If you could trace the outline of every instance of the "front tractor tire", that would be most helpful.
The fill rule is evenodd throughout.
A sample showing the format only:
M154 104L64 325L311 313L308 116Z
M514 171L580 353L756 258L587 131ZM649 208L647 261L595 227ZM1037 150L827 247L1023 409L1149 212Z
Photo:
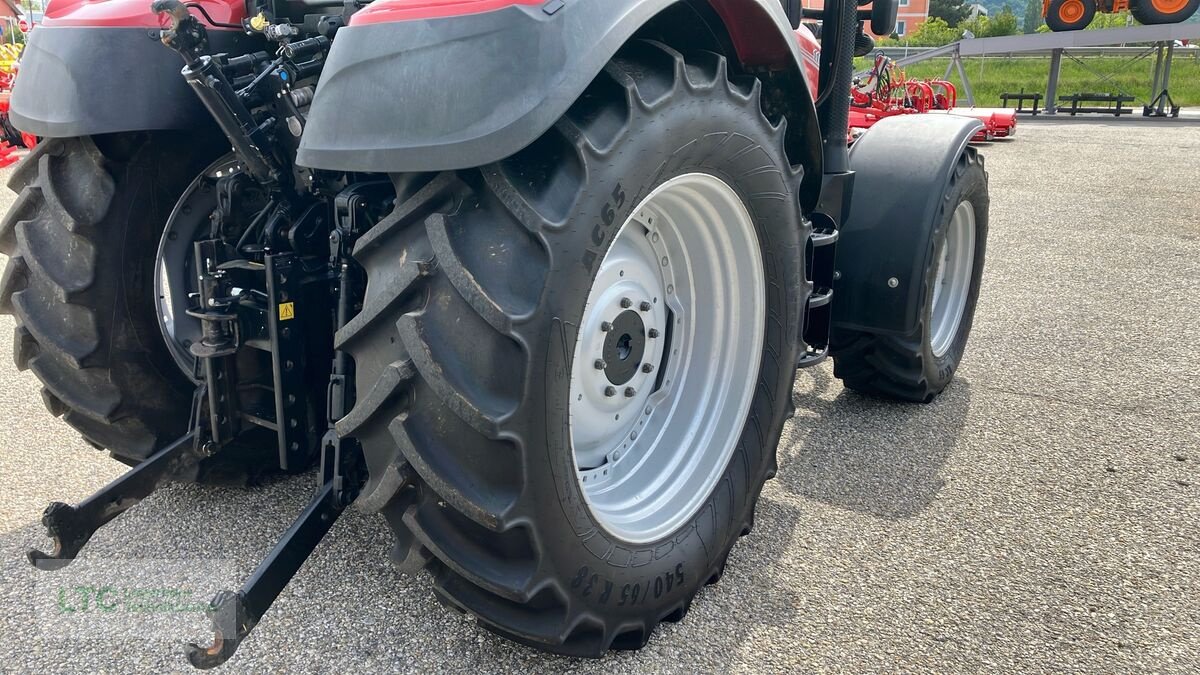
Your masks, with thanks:
M989 208L988 184L982 157L971 147L959 156L941 201L931 241L930 263L926 266L916 328L907 335L859 330L842 327L835 328L834 373L848 388L867 395L919 402L930 402L950 384L963 356L969 336L979 295L985 259Z
M336 337L355 359L357 404L337 430L361 441L370 474L359 505L383 513L397 536L392 558L405 570L429 569L438 597L504 637L551 652L583 656L645 645L658 622L681 620L700 587L719 579L736 538L750 531L761 486L776 471L776 446L790 410L800 311L807 288L801 253L810 228L798 207L799 172L784 154L785 123L763 115L758 80L732 75L724 58L712 52L684 55L656 42L633 42L622 50L561 120L530 148L494 165L413 180L397 177L398 208L359 240L354 253L369 278L363 309Z
M17 167L8 185L19 195L0 225L0 249L9 257L0 287L0 311L15 316L15 361L20 370L31 370L43 384L42 397L48 410L79 431L87 442L127 464L135 464L186 432L195 386L174 364L158 327L153 293L154 252L173 205L190 181L211 159L196 141L168 134L139 133L45 140ZM209 460L184 479L228 480L235 469Z

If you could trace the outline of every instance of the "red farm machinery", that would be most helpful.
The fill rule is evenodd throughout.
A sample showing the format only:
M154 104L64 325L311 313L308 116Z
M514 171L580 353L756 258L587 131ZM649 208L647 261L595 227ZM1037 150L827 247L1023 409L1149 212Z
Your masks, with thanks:
M887 35L895 23L897 0L831 0L819 11L788 0L162 0L52 0L28 41L10 103L14 127L40 139L9 182L21 194L0 226L0 247L7 255L0 309L16 318L16 365L39 377L48 410L131 469L79 504L51 503L42 518L55 547L28 555L45 574L68 565L103 527L166 481L250 480L265 473L315 470L314 497L240 590L218 593L209 607L214 641L186 648L191 664L206 669L230 659L346 507L377 513L394 532L390 555L403 572L429 572L438 598L485 628L527 646L582 657L645 645L659 622L683 620L700 588L721 578L731 547L752 530L759 491L777 473L776 446L790 416L796 370L832 361L834 375L858 393L903 401L930 402L950 384L967 344L983 271L989 206L984 160L969 142L984 128L978 120L954 115L897 115L878 121L847 148L854 56L867 41L862 25ZM819 50L802 48L801 18L822 22Z
M976 143L1015 136L1017 123L1016 110L997 108L957 107L957 90L953 84L944 80L923 80L909 79L902 69L895 66L887 56L881 54L876 57L872 69L856 78L851 90L849 124L851 141L880 120L899 115L924 114L944 114L977 119L982 125L973 138Z

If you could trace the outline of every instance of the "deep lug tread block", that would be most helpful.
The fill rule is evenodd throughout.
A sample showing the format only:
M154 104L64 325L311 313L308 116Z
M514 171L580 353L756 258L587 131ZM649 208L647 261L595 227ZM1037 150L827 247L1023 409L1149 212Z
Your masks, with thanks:
M14 362L20 372L29 369L31 360L37 357L40 352L37 342L25 326L17 326L14 331Z
M53 355L65 361L72 367L79 370L102 366L103 354L99 354L100 342L99 332L95 324L95 315L83 306L63 303L56 298L53 288L46 288L46 284L30 285L11 296L13 313L42 346L44 353Z
M115 180L104 165L99 151L93 144L86 144L81 148L55 156L41 156L39 170L45 178L41 185L46 197L45 202L57 216L56 220L71 232L77 232L85 228L94 228L109 213L115 193Z
M416 291L418 281L423 277L428 275L431 261L405 263L391 274L373 280L376 285L372 290L373 297L364 305L363 310L338 331L335 336L335 346L339 349L345 349L357 338L364 335L374 322L390 315L387 313L398 303L403 301Z
M482 175L487 188L505 208L507 212L529 232L537 233L549 224L526 198L524 194L503 176L499 165L493 165L482 170Z
M71 409L98 422L110 424L118 420L117 413L122 401L120 394L103 374L95 369L76 370L47 355L43 354L31 360L28 365L49 392L53 392L56 398Z
M46 409L55 417L62 417L69 409L67 405L44 386L41 390L41 396Z
M96 259L94 248L89 241L62 230L54 224L30 220L17 223L16 230L18 247L27 253L25 258L34 273L47 279L53 287L56 298L63 303L70 303L94 284Z
M514 389L512 380L496 376L484 380L474 376L495 363L506 364L514 373L520 370L512 365L523 363L524 356L516 343L489 330L484 332L485 319L476 313L456 314L452 325L440 326L440 318L446 312L433 313L423 310L403 315L396 323L397 333L422 377L454 413L486 438L498 438L500 422L514 410L519 392ZM459 355L458 359L439 358L437 352L445 349L458 330L472 336L473 353ZM446 301L462 304L462 300L456 296Z
M19 223L28 221L35 217L38 208L43 198L38 188L31 186L20 190L16 199L5 216L0 222L0 252L11 257L16 246L16 228Z
M444 173L439 175L421 189L363 235L356 241L353 255L361 263L366 265L381 242L388 241L394 232L410 227L414 223L423 221L426 216L441 205L446 198L462 190L463 186L461 181L454 173Z
M336 431L343 436L350 435L373 418L403 390L413 381L417 374L411 360L403 360L389 364L373 385L366 397L356 403L353 409L342 419L336 423Z
M516 603L487 592L443 566L434 577L434 589L443 602L473 615L483 624L495 632L520 643L543 648L561 645L565 642L563 627L566 621L566 601L553 588L545 588L527 603ZM587 649L571 655L597 657L604 652L600 649Z
M20 193L28 188L32 188L37 181L39 175L40 159L43 155L61 152L61 139L46 139L34 147L27 156L15 166L8 182L8 187L15 192Z
M446 215L436 214L427 219L427 229L434 252L447 277L463 299L499 333L509 333L513 327L508 313L496 300L491 297L471 272L458 258L449 239L446 227Z
M15 310L13 303L14 295L28 287L28 266L20 254L10 256L8 263L0 280L0 312L12 315Z
M490 530L502 531L506 524L506 516L519 496L522 478L513 470L517 465L516 448L503 441L490 441L454 421L457 417L443 406L438 413L444 417L435 418L436 426L428 424L406 412L394 419L389 426L392 437L403 457L410 463L422 480L446 501L472 520ZM460 444L438 448L439 452L421 452L419 448L430 448L440 430L448 438L460 439Z
M491 536L473 523L464 523L460 515L456 524L453 512L427 500L408 509L404 516L404 523L424 548L428 550L443 564L460 576L492 593L516 603L526 603L540 590L533 586L538 564L526 533L522 527ZM501 540L497 550L484 546L484 541L496 545L495 540Z

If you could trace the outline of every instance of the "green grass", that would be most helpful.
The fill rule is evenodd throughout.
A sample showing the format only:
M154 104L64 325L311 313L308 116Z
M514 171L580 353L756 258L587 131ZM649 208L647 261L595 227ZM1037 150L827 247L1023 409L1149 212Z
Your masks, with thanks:
M1081 57L1078 62L1064 55L1062 63L1058 89L1059 96L1081 92L1122 93L1136 96L1135 107L1149 102L1154 57L1153 53L1134 62L1122 57ZM964 66L978 106L1000 106L1000 93L1021 91L1045 93L1049 64L1049 56L1012 58L994 57L976 57L964 59ZM1176 104L1182 106L1200 106L1200 49L1178 50L1173 60L1170 83L1170 93ZM911 78L942 78L950 59L932 59L904 68ZM960 104L966 104L957 73L952 71L950 79L959 89ZM863 59L857 59L855 69L866 69L870 65Z

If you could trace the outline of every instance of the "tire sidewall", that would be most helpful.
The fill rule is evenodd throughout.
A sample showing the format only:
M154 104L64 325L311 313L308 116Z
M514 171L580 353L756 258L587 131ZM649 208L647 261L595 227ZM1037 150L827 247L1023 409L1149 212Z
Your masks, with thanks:
M718 571L731 544L749 522L762 483L775 466L774 454L793 380L803 270L800 252L804 227L795 192L800 177L789 170L782 146L782 129L773 131L758 110L757 95L741 101L721 81L708 88L698 88L646 110L635 109L627 130L612 147L587 159L589 182L562 227L545 239L555 257L544 300L549 324L537 327L549 336L543 380L533 382L545 404L544 462L532 461L531 467L544 467L547 477L530 483L554 488L541 490L538 499L541 511L563 516L545 519L543 549L572 599L606 613L623 612L632 615L660 615L687 602L698 587ZM767 323L754 398L736 451L709 497L692 519L668 536L648 544L628 544L604 530L592 516L577 478L569 429L571 367L584 307L600 264L622 226L651 191L676 176L698 172L710 174L734 188L753 219L762 252L767 293ZM769 162L780 170L750 173Z

